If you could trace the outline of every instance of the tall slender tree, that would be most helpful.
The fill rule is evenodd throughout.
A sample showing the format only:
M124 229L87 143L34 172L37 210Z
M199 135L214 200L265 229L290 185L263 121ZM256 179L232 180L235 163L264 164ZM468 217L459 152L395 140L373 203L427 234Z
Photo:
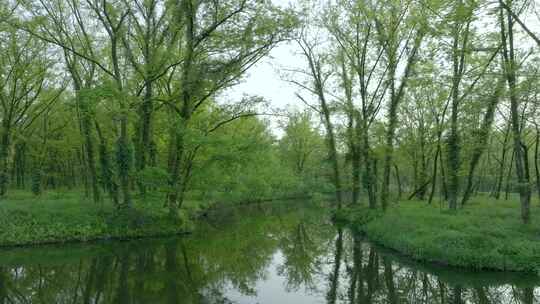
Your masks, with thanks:
M528 162L527 155L522 138L522 128L520 122L520 118L519 108L520 104L517 94L517 84L516 73L517 67L515 56L514 43L513 18L511 13L503 9L505 3L501 0L498 2L501 4L499 21L500 23L500 32L503 49L504 70L506 77L509 92L510 106L510 117L513 140L513 145L515 166L518 182L518 189L520 197L521 207L521 218L524 223L530 222L530 202L531 192L529 183Z

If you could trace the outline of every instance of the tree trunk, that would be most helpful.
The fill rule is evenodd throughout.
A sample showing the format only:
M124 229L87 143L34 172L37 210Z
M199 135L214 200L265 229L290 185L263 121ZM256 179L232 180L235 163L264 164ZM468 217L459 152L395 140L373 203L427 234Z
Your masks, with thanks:
M369 207L371 209L375 209L377 204L375 188L375 184L376 180L374 177L372 163L372 157L370 152L369 137L368 127L367 123L364 118L362 121L361 136L362 144L360 148L362 155L362 160L363 158L365 168L364 169L363 180L364 186L367 190Z
M88 97L81 95L81 91L83 88L83 82L73 64L65 55L65 61L72 78L75 95L75 99L77 107L77 115L79 122L80 133L83 139L83 146L85 155L84 159L86 163L87 177L89 176L90 180L90 185L88 185L91 190L93 202L97 204L101 201L101 197L100 192L94 153L94 144L92 138L92 120L90 108L88 101Z
M474 146L469 166L466 185L461 203L462 208L466 204L470 197L472 192L474 176L475 171L484 152L488 144L489 135L494 118L495 111L497 106L502 88L503 82L499 80L493 96L491 98L489 102L477 137L474 142Z
M137 148L136 151L136 168L139 173L145 169L149 160L153 159L151 146L152 140L151 126L153 110L153 82L147 80L145 83L145 93L141 107L139 111L140 116L138 126L139 131ZM146 192L146 186L139 180L138 184L139 190L143 196Z
M502 187L503 180L504 176L507 150L507 145L509 137L511 127L511 123L508 123L507 126L505 133L501 155L501 158L499 166L497 181L496 187L493 195L497 201L500 197L500 194Z
M515 152L513 149L511 156L508 172L506 179L505 196L505 200L508 200L509 196L510 188L510 184L512 179L512 175L515 157Z
M431 206L434 196L434 195L436 188L437 178L438 164L438 160L440 152L440 142L438 142L438 143L434 159L433 166L432 180L431 189L428 201L428 205L429 203Z
M0 133L0 198L6 195L7 191L8 181L8 156L10 144L10 129L7 123L7 119L5 119L6 122L1 126Z
M528 160L525 158L527 153L523 150L519 117L519 103L516 88L516 74L513 37L513 21L511 15L507 13L507 20L508 38L505 29L503 8L501 6L500 11L501 37L503 48L503 54L505 65L505 72L509 90L510 100L510 109L514 147L516 172L518 180L518 188L520 197L521 209L521 218L524 223L529 223L530 219L530 198L531 194L528 176L527 167ZM502 4L502 0L498 1Z
M19 142L15 145L14 168L14 178L16 182L17 189L24 189L25 185L26 155L26 144L23 142ZM72 178L69 182L75 182ZM70 166L72 161L70 160Z
M460 190L459 177L459 171L461 163L460 156L460 141L458 123L460 97L459 95L461 82L464 70L465 62L465 50L468 44L470 22L470 16L464 28L463 38L460 40L462 24L458 21L454 24L452 53L453 73L452 81L451 100L450 132L448 142L448 192L448 196L449 210L457 210L457 202ZM456 3L456 10L463 9L463 4L461 0Z
M460 77L458 55L457 56L458 48L458 34L454 37L453 58L453 62L454 70L453 75L452 98L451 110L450 127L450 133L448 141L448 166L449 186L448 190L449 210L457 210L457 199L459 191L459 178L458 174L460 166L460 143L458 129L459 82Z
M535 150L534 160L535 170L536 180L536 184L539 200L540 202L540 167L539 160L540 136L540 131L537 125L536 127Z
M422 184L425 183L428 178L427 169L426 148L426 144L424 127L421 128L420 141L420 170L419 175L420 179L422 182ZM418 192L417 197L420 200L424 200L427 191L427 187L423 188L422 189L422 190Z
M90 184L92 191L92 197L93 201L97 204L101 201L101 197L100 193L94 154L94 144L92 139L91 130L91 122L90 111L89 111L86 98L82 98L79 93L78 89L76 93L79 106L81 114L80 118L81 120L81 129L84 140L88 173L90 178Z
M332 123L330 119L330 111L324 97L319 96L320 101L323 114L326 131L326 138L328 149L328 157L332 167L333 175L333 182L335 187L337 203L340 210L342 201L342 189L341 182L340 171L337 153L335 137Z
M444 151L440 150L439 155L441 174L441 194L444 200L447 200L448 198L448 190L447 181L446 172L443 159L443 152Z
M401 180L399 172L399 169L396 163L395 165L394 163L395 175L398 188L398 195L397 199L400 200L402 195L402 187Z
M373 163L373 176L374 180L373 185L373 189L375 196L379 191L378 187L379 183L379 174L378 165L378 161L377 157L372 159Z
M386 134L385 143L385 154L383 168L383 178L381 190L381 205L384 211L388 206L389 195L390 179L390 170L393 157L394 143L395 131L397 123L397 110L398 102L396 99L395 101L391 101L391 103L388 115L389 120Z
M181 169L184 151L183 134L183 130L180 130L176 127L171 127L170 134L171 142L169 148L169 162L168 169L170 177L170 190L167 197L167 203L169 210L169 215L173 218L178 218L178 210L182 202L179 200L181 191L180 187L182 183L181 178Z
M195 47L195 30L194 26L195 12L191 1L182 1L182 6L186 25L184 34L185 42L185 57L182 68L183 68L181 79L182 84L181 99L181 112L180 117L172 120L176 122L170 131L171 141L169 155L169 162L170 190L167 196L167 201L169 209L169 215L173 218L178 218L178 211L183 202L183 194L186 189L179 189L184 183L181 179L182 175L181 170L185 149L184 144L184 137L188 122L191 115L191 104L193 100L193 94L194 85L191 78ZM176 111L172 111L174 116Z
M355 125L360 122L355 121L356 115L356 110L352 98L352 81L346 66L345 56L340 53L342 86L343 87L346 99L347 125L347 136L349 152L351 163L351 176L352 204L354 205L358 203L360 186L360 159L358 145L358 138L355 134L357 129Z
M331 121L331 111L327 102L325 94L325 81L322 70L321 63L313 52L310 46L303 46L301 45L304 51L304 55L307 59L314 87L313 92L317 95L319 103L322 119L326 132L326 143L328 151L328 159L332 168L332 182L334 185L336 193L337 208L340 209L342 204L342 188L339 164L335 136L332 122Z
M127 131L127 114L122 113L120 119L120 133L117 142L117 156L118 176L120 183L120 188L122 196L122 201L121 207L128 209L132 208L131 190L130 187L131 186L130 181L131 156Z
M352 176L353 198L353 204L357 204L359 199L360 193L360 181L361 161L358 146L356 146L352 161Z
M428 204L432 204L436 188L437 178L438 164L439 166L438 160L440 160L441 170L441 182L443 187L441 187L440 191L446 193L445 177L444 172L444 168L442 158L442 153L441 146L443 129L442 127L444 120L445 115L449 105L450 99L448 99L446 103L442 113L440 116L436 116L437 136L437 140L436 151L433 164L432 183Z
M390 105L388 113L388 125L386 130L385 147L385 154L383 166L383 178L381 192L381 204L384 211L387 207L389 198L390 176L391 167L393 162L394 142L395 132L397 124L397 112L398 106L402 99L409 77L416 62L416 55L424 35L420 29L416 35L411 53L408 58L404 73L401 79L401 83L398 89L395 88L395 80L397 64L397 47L395 52L390 51L389 58L389 65L390 85L391 94L390 99Z
M82 144L78 153L78 157L81 168L81 173L80 177L84 187L84 197L87 198L90 196L90 192L89 187L87 169L87 164L85 154L86 156L84 144Z
M99 156L101 171L101 175L103 186L107 191L114 204L117 208L119 207L118 186L113 179L113 170L110 163L109 158L109 153L107 149L107 143L103 135L99 124L96 119L95 125L99 140Z

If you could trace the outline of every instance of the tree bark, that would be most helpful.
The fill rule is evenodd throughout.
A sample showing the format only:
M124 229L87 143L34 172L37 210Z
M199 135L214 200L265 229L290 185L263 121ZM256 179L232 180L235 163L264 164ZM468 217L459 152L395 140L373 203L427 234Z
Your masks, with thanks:
M114 204L117 208L119 207L118 186L113 179L113 170L110 163L109 158L109 153L107 149L107 143L105 138L102 133L101 129L96 119L95 125L99 140L99 157L101 170L101 174L102 182L104 187L107 191Z
M438 164L438 160L440 152L440 142L438 142L434 159L433 166L432 180L431 189L428 201L428 205L429 203L431 206L434 196L434 195L436 188L437 178Z
M451 97L451 102L450 133L448 141L448 194L449 210L457 210L457 202L460 189L459 185L460 153L460 142L458 126L459 104L460 100L459 93L459 88L464 70L465 60L465 48L467 47L470 21L468 20L461 45L460 42L460 27L457 21L455 25L454 24L452 53L453 71ZM462 7L462 3L460 0L457 4L458 8Z
M118 173L120 184L120 188L122 195L122 202L121 207L128 209L132 208L132 204L130 183L131 179L130 177L131 159L128 136L127 132L128 124L127 119L127 114L123 113L125 114L121 114L120 121L120 133L117 142L117 159Z
M502 150L501 153L501 157L499 165L497 180L496 188L495 188L493 196L498 200L500 197L502 186L504 176L507 151L507 145L509 137L511 127L511 123L508 123L507 126L504 137Z
M17 189L25 189L26 159L26 144L23 142L19 142L15 144L14 167L14 178L16 182ZM73 165L70 157L70 170ZM76 182L73 177L70 181L72 183Z
M173 218L178 218L178 212L183 202L183 197L184 189L180 189L185 182L181 180L182 176L181 169L185 151L184 142L185 131L191 114L190 109L193 96L192 95L193 84L191 75L195 49L194 9L191 1L183 0L182 5L184 12L185 24L184 40L185 38L185 57L182 68L183 68L181 79L182 84L181 97L181 111L179 119L172 119L176 122L171 129L171 142L169 154L169 163L170 189L167 198L169 210L169 215Z
M360 186L360 159L358 143L358 137L354 135L356 134L356 126L358 123L355 119L357 115L355 114L356 110L352 100L352 80L346 67L345 57L342 53L340 57L341 65L342 86L344 90L346 99L347 125L347 134L349 153L351 161L351 172L352 204L355 205L358 203Z
M534 163L535 167L536 185L537 190L539 199L540 201L540 166L539 161L540 155L539 157L540 147L540 131L538 125L536 125L536 133L535 144Z
M398 167L397 164L394 164L395 174L397 184L398 188L398 195L397 199L400 200L402 195L402 185Z
M81 123L82 133L84 140L88 173L90 177L90 184L92 191L92 197L93 201L97 204L101 201L101 195L100 193L94 154L94 144L92 139L91 130L91 114L88 107L87 100L80 95L80 88L76 86L76 99L77 99L81 114Z
M406 86L417 59L417 52L424 36L423 30L419 30L416 35L411 53L408 58L404 73L401 79L401 83L398 89L395 88L395 82L397 63L397 52L388 56L390 57L389 64L390 86L391 91L390 102L388 113L388 122L385 139L385 154L383 168L383 178L381 192L381 204L384 211L388 207L390 178L390 173L393 160L394 144L394 140L397 123L397 112L398 106L403 97Z
M468 170L467 181L461 203L462 208L470 198L472 192L474 176L475 171L483 154L486 149L488 143L490 130L491 130L495 112L503 86L503 83L500 79L493 96L490 98L479 132L474 141L474 146Z
M0 198L6 195L7 191L8 179L8 157L10 145L10 129L8 123L8 119L4 118L3 124L0 127Z
M178 128L172 127L170 133L171 141L169 149L169 163L168 167L170 182L170 189L167 198L169 214L172 218L178 218L178 210L181 206L183 196L179 195L184 191L180 188L182 184L181 177L181 169L183 160L184 148L184 139L183 130L178 130Z
M139 134L138 143L136 151L136 168L139 173L145 169L149 160L153 159L151 146L152 140L151 126L153 113L153 82L146 80L145 83L145 92L142 104L139 113ZM140 193L145 196L146 190L145 185L139 180L138 184Z
M513 168L514 170L515 158L515 152L516 151L512 150L511 158L510 160L508 172L506 177L505 196L505 200L508 200L509 198L510 186L512 178Z
M365 119L362 119L361 137L362 143L361 148L362 158L364 161L364 167L363 182L366 189L367 190L369 207L371 209L375 209L377 205L376 192L375 188L376 178L374 174L373 162L373 158L370 152L369 133L368 129L368 125L365 121Z
M305 41L300 42L300 46L303 50L304 55L307 60L314 87L313 92L317 95L323 122L326 132L326 142L328 151L328 159L332 168L332 181L334 185L336 193L337 208L340 209L342 204L342 189L340 169L339 166L337 149L333 125L331 119L331 111L327 102L324 87L324 83L325 81L320 61L316 58L311 46Z
M528 176L526 153L523 149L523 145L521 135L521 130L519 118L519 103L516 88L516 72L514 51L513 34L513 23L511 15L507 13L507 29L504 23L504 15L502 5L500 11L501 34L501 38L503 46L503 56L505 64L505 72L509 90L513 141L514 142L515 164L518 181L518 188L520 197L521 211L521 218L524 223L530 223L530 198L531 194ZM499 0L500 4L504 0ZM508 29L508 35L505 34Z
M338 205L338 209L341 208L342 200L342 190L340 172L334 132L332 123L330 117L330 111L327 104L325 99L320 97L321 105L323 113L325 125L327 133L326 135L327 139L328 151L329 155L328 156L332 166L333 174L333 180L336 192L336 197Z

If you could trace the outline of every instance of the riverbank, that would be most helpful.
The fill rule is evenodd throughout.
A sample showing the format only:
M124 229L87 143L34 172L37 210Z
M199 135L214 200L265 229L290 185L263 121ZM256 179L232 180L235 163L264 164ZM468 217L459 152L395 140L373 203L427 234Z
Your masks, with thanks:
M148 198L142 203L136 204L133 210L120 214L116 212L113 205L109 202L105 202L101 205L97 205L87 199L77 192L66 193L56 192L48 192L36 198L32 193L12 191L8 197L0 201L0 247L73 242L82 242L95 240L116 239L132 239L136 238L182 234L189 230L187 220L174 221L168 216L167 209L163 207L163 202L153 198Z
M335 302L346 303L532 303L528 295L538 295L540 282L538 277L521 273L489 272L471 272L454 268L414 262L350 232L335 226L328 220L330 206L315 204L311 201L288 201L237 207L211 212L208 218L197 223L197 229L187 237L154 238L119 242L110 241L14 248L0 248L0 296L26 303L67 303L90 302L84 299L101 299L106 302L116 300L125 302L135 298L142 303L292 303L298 304Z
M533 207L532 223L528 225L521 224L519 213L519 204L516 200L504 201L497 201L485 199L473 199L470 205L454 214L435 205L429 206L425 202L411 201L403 201L389 209L384 213L363 208L344 210L335 215L337 220L345 222L354 229L364 233L372 241L419 261L460 267L476 270L487 269L507 271L519 271L540 273L540 211Z

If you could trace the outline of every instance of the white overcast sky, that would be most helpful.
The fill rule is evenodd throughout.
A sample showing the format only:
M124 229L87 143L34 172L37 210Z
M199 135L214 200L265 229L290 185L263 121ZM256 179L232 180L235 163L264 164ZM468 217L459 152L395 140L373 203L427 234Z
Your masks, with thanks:
M273 108L281 108L304 109L305 107L294 94L300 89L293 84L287 82L282 79L285 69L298 68L305 69L304 58L298 54L298 50L294 42L280 44L272 50L269 57L264 58L249 70L240 84L228 90L221 95L220 99L228 101L240 100L245 95L252 95L264 97L270 103ZM535 32L540 34L540 14L533 14L529 13L522 17L526 22ZM514 28L521 32L517 41L518 48L534 48L535 44L521 29L517 24ZM275 4L286 7L293 5L299 1L295 0L272 0ZM275 117L271 117L273 132L279 137L282 133L277 126ZM538 12L540 9L540 0L533 0L533 7Z
M282 108L287 105L295 103L298 104L296 96L294 94L297 89L294 85L287 82L282 79L283 69L288 68L301 66L303 58L297 55L295 48L293 43L286 43L278 46L271 51L270 56L263 59L248 71L242 82L238 85L228 90L223 97L234 100L239 99L244 95L254 95L261 96L270 101L273 106Z
M264 58L251 68L244 77L243 81L238 85L226 91L222 96L222 98L230 101L239 100L245 95L254 95L263 97L271 103L272 107L283 108L290 106L300 109L304 107L295 95L297 89L294 85L287 82L282 79L283 69L288 68L296 68L303 67L303 58L300 57L294 43L289 42L280 44L271 51L269 56ZM288 7L295 4L296 0L272 0L273 3L284 7Z

